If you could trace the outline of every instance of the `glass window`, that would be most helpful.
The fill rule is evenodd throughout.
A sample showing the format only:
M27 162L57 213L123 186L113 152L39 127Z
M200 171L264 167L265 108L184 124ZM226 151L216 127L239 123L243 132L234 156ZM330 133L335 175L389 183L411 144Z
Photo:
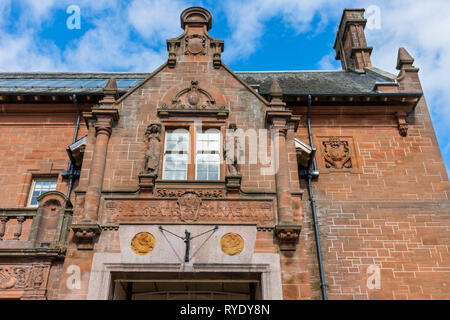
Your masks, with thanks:
M28 205L31 206L37 206L38 204L37 198L42 194L49 191L53 191L56 190L57 180L56 178L41 178L37 179L34 179L33 182Z
M220 131L217 129L209 129L202 132L197 132L196 139L196 180L220 180Z
M163 172L163 179L168 180L186 180L187 178L188 163L189 149L189 131L185 129L179 129L175 130L166 132L165 141L164 163Z

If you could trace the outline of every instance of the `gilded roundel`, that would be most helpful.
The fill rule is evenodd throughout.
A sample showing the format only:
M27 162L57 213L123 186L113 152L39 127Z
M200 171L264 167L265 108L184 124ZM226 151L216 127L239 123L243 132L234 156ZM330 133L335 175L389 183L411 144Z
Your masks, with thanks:
M244 247L244 241L242 237L238 234L234 233L226 233L221 239L221 248L224 253L231 256L237 255L241 253Z
M134 253L138 254L139 255L145 255L149 253L154 250L155 244L155 239L153 235L149 233L145 232L141 232L141 233L136 234L133 238L131 242L131 247Z

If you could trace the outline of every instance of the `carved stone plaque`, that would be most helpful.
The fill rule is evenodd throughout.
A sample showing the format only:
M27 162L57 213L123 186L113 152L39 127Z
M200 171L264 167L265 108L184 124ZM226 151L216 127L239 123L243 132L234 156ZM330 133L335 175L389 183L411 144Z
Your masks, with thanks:
M104 224L137 223L147 222L150 223L160 223L167 222L174 223L193 222L197 223L256 224L259 226L273 226L274 222L273 200L269 199L248 200L230 199L221 199L199 198L194 194L177 198L163 199L159 198L149 199L120 199L106 198L103 206L102 221Z
M131 243L131 247L134 253L138 254L139 255L145 255L149 253L154 250L155 244L155 239L153 235L149 233L145 232L141 232L137 234L136 234L132 240Z
M319 166L327 171L334 172L340 171L347 172L357 172L359 167L354 144L353 137L337 136L331 136L327 137L318 137L321 156L317 157Z
M244 247L244 241L240 235L236 233L226 233L221 239L220 243L222 251L226 254L232 256L237 255L241 253Z

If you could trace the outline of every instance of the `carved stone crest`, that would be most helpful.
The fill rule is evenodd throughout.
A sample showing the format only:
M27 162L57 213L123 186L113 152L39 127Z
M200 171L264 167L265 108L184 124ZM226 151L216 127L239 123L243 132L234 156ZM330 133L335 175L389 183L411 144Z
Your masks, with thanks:
M322 141L323 149L324 153L325 167L328 168L340 169L347 168L352 168L352 162L350 150L348 141L337 138L333 138L326 141Z
M200 207L201 207L202 201L195 193L187 193L178 199L177 203L179 207L180 215L181 220L185 222L194 222L198 219L198 215Z
M188 55L195 55L199 54L204 55L206 54L206 36L198 34L194 34L185 37L185 54Z

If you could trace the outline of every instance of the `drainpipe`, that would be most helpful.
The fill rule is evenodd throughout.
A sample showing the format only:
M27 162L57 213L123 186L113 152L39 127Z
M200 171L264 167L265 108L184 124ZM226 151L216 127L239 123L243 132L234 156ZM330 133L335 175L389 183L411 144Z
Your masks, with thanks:
M67 194L67 198L71 199L70 198L70 197L72 190L74 181L78 176L79 178L79 170L75 170L75 161L73 158L69 147L67 147L66 150L70 159L68 169L61 174L69 178L69 182ZM77 140L81 117L81 112L78 105L77 100L76 94L73 94L72 96L75 108L76 108L77 112L77 118L75 130L73 138L72 144L76 142Z
M306 178L310 202L312 210L313 222L317 254L320 277L321 289L323 300L327 300L327 296L326 285L323 268L321 249L320 242L319 232L317 220L316 205L312 189L312 178L318 179L319 173L317 170L317 166L315 156L315 150L312 137L311 126L311 95L308 95L307 125L310 145L314 152L312 152L308 169L306 173Z

